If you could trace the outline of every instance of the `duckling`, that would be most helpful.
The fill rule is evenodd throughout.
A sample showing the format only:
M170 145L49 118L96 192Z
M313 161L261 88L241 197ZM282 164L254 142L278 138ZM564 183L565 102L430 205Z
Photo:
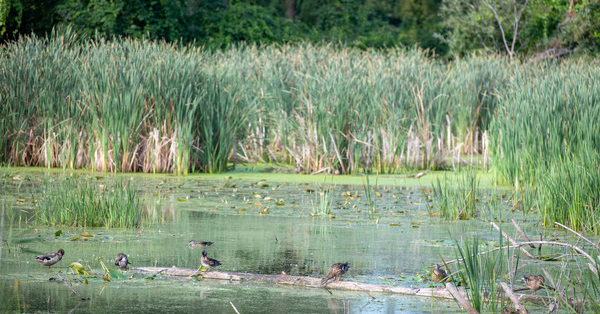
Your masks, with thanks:
M218 260L210 258L207 255L207 251L205 250L203 250L202 254L201 263L207 270L208 271L213 267L215 267L221 265L221 264Z
M326 286L328 280L331 279L335 279L333 280L338 281L342 278L340 277L349 270L348 262L344 262L346 263L336 263L332 265L329 269L327 276L321 281L321 286L325 285Z
M120 269L125 270L127 269L127 265L132 263L128 262L128 258L126 254L122 253L118 253L115 260L115 264L117 267L118 265Z
M523 277L523 279L529 289L533 290L535 296L538 289L539 290L544 287L545 287L545 278L541 275L527 275Z
M209 246L213 244L213 242L196 242L193 240L191 240L188 244L188 245L193 247L194 246Z
M49 268L53 265L60 261L65 253L65 252L61 247L56 253L52 252L51 252L41 255L36 256L35 259L39 262L44 266L48 266Z
M437 264L436 263L435 268L432 273L432 278L436 283L436 289L438 285L440 283L444 283L447 276L447 274L444 270L439 267L439 264Z

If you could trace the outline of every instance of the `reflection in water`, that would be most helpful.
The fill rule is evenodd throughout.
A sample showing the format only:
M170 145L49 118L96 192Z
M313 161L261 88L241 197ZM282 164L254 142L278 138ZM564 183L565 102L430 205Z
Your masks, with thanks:
M347 304L346 301L342 299L343 300L332 298L328 298L327 301L328 308L331 314L343 314L348 313L350 312L349 305L349 301Z

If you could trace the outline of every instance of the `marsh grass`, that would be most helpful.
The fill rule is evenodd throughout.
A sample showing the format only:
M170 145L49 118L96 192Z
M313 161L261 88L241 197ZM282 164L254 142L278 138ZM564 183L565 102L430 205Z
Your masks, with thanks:
M367 171L362 177L363 187L367 204L368 215L369 219L374 219L377 211L376 208L376 200L375 196L377 196L379 192L377 191L379 174L377 173L374 187L372 186L370 181L370 177Z
M462 282L466 283L469 291L470 301L473 307L480 312L498 312L503 305L504 301L504 293L497 285L497 280L503 280L504 275L508 269L508 249L501 249L497 251L481 254L491 248L482 244L478 237L474 237L469 241L463 241L461 245L457 240L456 249L461 260L459 264L460 269L459 274L461 278ZM502 237L499 244L502 248Z
M491 116L484 110L493 110L497 99L491 94L495 84L503 79L501 60L465 60L449 66L419 50L361 51L324 45L238 46L222 51L209 51L194 47L144 40L117 39L92 41L68 28L53 31L47 38L23 37L2 47L3 53L0 59L0 132L8 135L0 140L0 162L15 165L73 168L89 168L101 171L129 171L186 173L190 171L222 172L237 155L237 149L247 151L246 161L287 162L302 168L304 172L357 173L363 168L384 173L398 172L406 168L444 168L451 154L453 166L462 153L481 153L483 134Z
M469 169L458 173L454 173L454 178L449 178L445 174L442 180L438 177L433 183L432 188L432 196L435 210L437 210L443 219L454 221L460 219L468 219L476 217L481 213L488 213L479 211L478 201L483 195L479 188L479 180L474 169Z
M582 277L580 282L579 280L571 282L573 289L573 293L566 301L568 302L563 302L565 307L569 308L573 313L580 313L587 309L594 313L600 313L600 277L596 274L600 273L600 267L596 266L596 273L586 268L583 276ZM596 265L600 265L600 257L596 256L595 259ZM580 288L579 298L577 293ZM580 284L574 284L574 282L578 282Z
M316 193L315 194L315 203L317 204L316 209L314 206L312 215L330 215L332 212L333 202L335 195L335 185L330 187L326 188Z
M56 226L91 227L126 228L139 227L143 221L143 213L140 202L140 196L131 183L126 183L122 181L107 185L99 185L91 180L81 180L69 178L61 182L52 182L47 184L42 198L38 202L35 208L35 223Z

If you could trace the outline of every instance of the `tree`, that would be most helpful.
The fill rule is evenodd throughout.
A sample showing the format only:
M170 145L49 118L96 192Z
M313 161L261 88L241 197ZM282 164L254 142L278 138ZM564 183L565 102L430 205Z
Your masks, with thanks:
M447 42L452 52L461 54L479 47L487 51L495 53L505 53L512 59L517 51L527 48L531 37L524 31L529 25L533 19L529 6L529 0L444 0L440 12L446 32L441 38Z
M2 42L11 39L16 39L19 34L28 34L32 32L42 35L49 32L57 21L57 17L54 10L57 4L61 0L0 0L0 37Z

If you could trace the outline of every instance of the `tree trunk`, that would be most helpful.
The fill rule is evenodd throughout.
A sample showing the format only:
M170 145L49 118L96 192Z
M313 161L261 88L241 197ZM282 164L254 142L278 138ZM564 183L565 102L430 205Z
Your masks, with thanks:
M284 5L285 9L285 17L291 20L295 20L296 14L296 0L283 0Z

